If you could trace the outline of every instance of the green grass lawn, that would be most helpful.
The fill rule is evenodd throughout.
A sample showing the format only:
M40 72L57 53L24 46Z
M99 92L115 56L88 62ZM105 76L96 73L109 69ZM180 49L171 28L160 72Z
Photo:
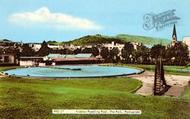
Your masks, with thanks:
M5 67L0 67L0 72L10 69L14 69L19 67L17 66L3 66Z
M116 78L104 78L82 79L51 80L40 79L20 78L8 78L0 78L0 118L13 119L46 119L44 118L51 119L76 119L74 118L81 119L116 119L125 119L129 118L136 119L142 118L143 119L180 119L186 119L190 118L190 99L185 96L181 98L162 97L154 96L143 96L137 95L133 93L142 83L137 80L133 79L124 77ZM138 109L142 110L142 115L77 115L52 115L51 112L52 109ZM190 94L188 92L185 94Z
M190 85L189 85L184 92L182 97L183 99L187 99L190 100Z
M186 67L188 66L164 66L165 73L170 74L179 75L190 76L190 66ZM155 67L155 65L146 65L132 64L123 64L121 65L126 66L137 67L142 68L149 71L154 71Z

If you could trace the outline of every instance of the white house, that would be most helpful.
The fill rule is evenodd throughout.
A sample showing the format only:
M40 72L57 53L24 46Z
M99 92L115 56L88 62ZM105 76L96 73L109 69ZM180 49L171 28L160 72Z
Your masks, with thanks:
M41 43L27 43L33 50L38 51L41 47Z
M48 44L48 47L52 49L63 49L65 48L61 45L52 45Z
M20 57L19 64L21 66L44 66L46 65L42 62L47 59L45 58L47 57Z
M184 43L189 46L190 46L190 36L188 37L184 37L183 39L183 43Z
M13 64L17 64L16 59L14 54L0 54L0 65L7 64L5 65Z
M183 44L184 42L187 46L188 44L189 52L189 58L190 56L190 36L188 37L184 37L183 40Z

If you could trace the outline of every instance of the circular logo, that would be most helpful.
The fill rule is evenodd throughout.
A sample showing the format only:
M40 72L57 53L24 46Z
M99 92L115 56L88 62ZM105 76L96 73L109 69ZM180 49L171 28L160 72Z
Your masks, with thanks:
M145 30L150 30L154 28L155 27L154 22L154 14L152 14L148 13L150 14L145 14L143 18L144 22L143 27Z

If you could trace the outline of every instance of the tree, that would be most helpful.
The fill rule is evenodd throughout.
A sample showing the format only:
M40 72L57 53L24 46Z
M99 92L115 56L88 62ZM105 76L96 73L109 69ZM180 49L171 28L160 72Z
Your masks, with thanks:
M58 42L56 41L48 41L47 44L54 45L58 44Z
M82 53L91 53L95 56L99 55L99 51L97 47L93 47L91 48L86 48L82 50Z
M22 50L21 51L20 56L34 56L35 55L35 51L28 45L30 44L23 44L21 47Z
M107 47L102 47L101 50L100 54L105 61L106 63L108 61L109 55L109 51Z
M92 53L94 56L98 56L99 55L99 51L98 47L92 47Z
M75 55L76 54L81 53L81 49L79 48L78 48L73 51Z
M167 51L166 49L166 56L167 62L168 64L177 65L186 65L188 64L189 54L188 46L185 44L181 42L178 42L173 46L168 47Z
M150 52L149 48L145 47L147 46L141 45L137 47L137 49L134 54L135 63L145 64L149 64L150 62Z
M48 46L48 45L44 40L43 42L40 49L37 53L37 56L45 56L49 54L51 50Z
M163 46L159 44L155 45L151 48L150 53L151 58L154 59L152 58L156 59L160 56L164 57L165 55L165 46Z
M92 53L92 48L84 48L82 51L82 53Z
M130 42L126 42L128 43L125 43L124 47L121 52L122 52L122 56L124 59L125 63L131 63L132 61L133 54L134 52L134 48L133 44L130 43Z
M116 47L114 47L114 48L110 50L109 57L110 61L114 63L118 63L120 61L120 57L118 56L119 52L119 49Z

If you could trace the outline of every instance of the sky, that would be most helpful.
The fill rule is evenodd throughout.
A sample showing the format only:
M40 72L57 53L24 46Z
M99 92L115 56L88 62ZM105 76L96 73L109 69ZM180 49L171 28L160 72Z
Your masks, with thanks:
M104 35L113 36L120 34L126 34L155 37L171 39L173 25L166 26L159 30L154 29L146 30L143 27L145 20L143 19L146 14L150 13L155 15L166 11L175 9L175 15L181 19L177 20L176 27L179 41L186 36L190 36L190 13L189 15L190 7L190 0L150 0L0 0L0 39L9 39L13 41L32 42L41 42L45 40L66 41L71 40L87 35L91 35L100 34Z

